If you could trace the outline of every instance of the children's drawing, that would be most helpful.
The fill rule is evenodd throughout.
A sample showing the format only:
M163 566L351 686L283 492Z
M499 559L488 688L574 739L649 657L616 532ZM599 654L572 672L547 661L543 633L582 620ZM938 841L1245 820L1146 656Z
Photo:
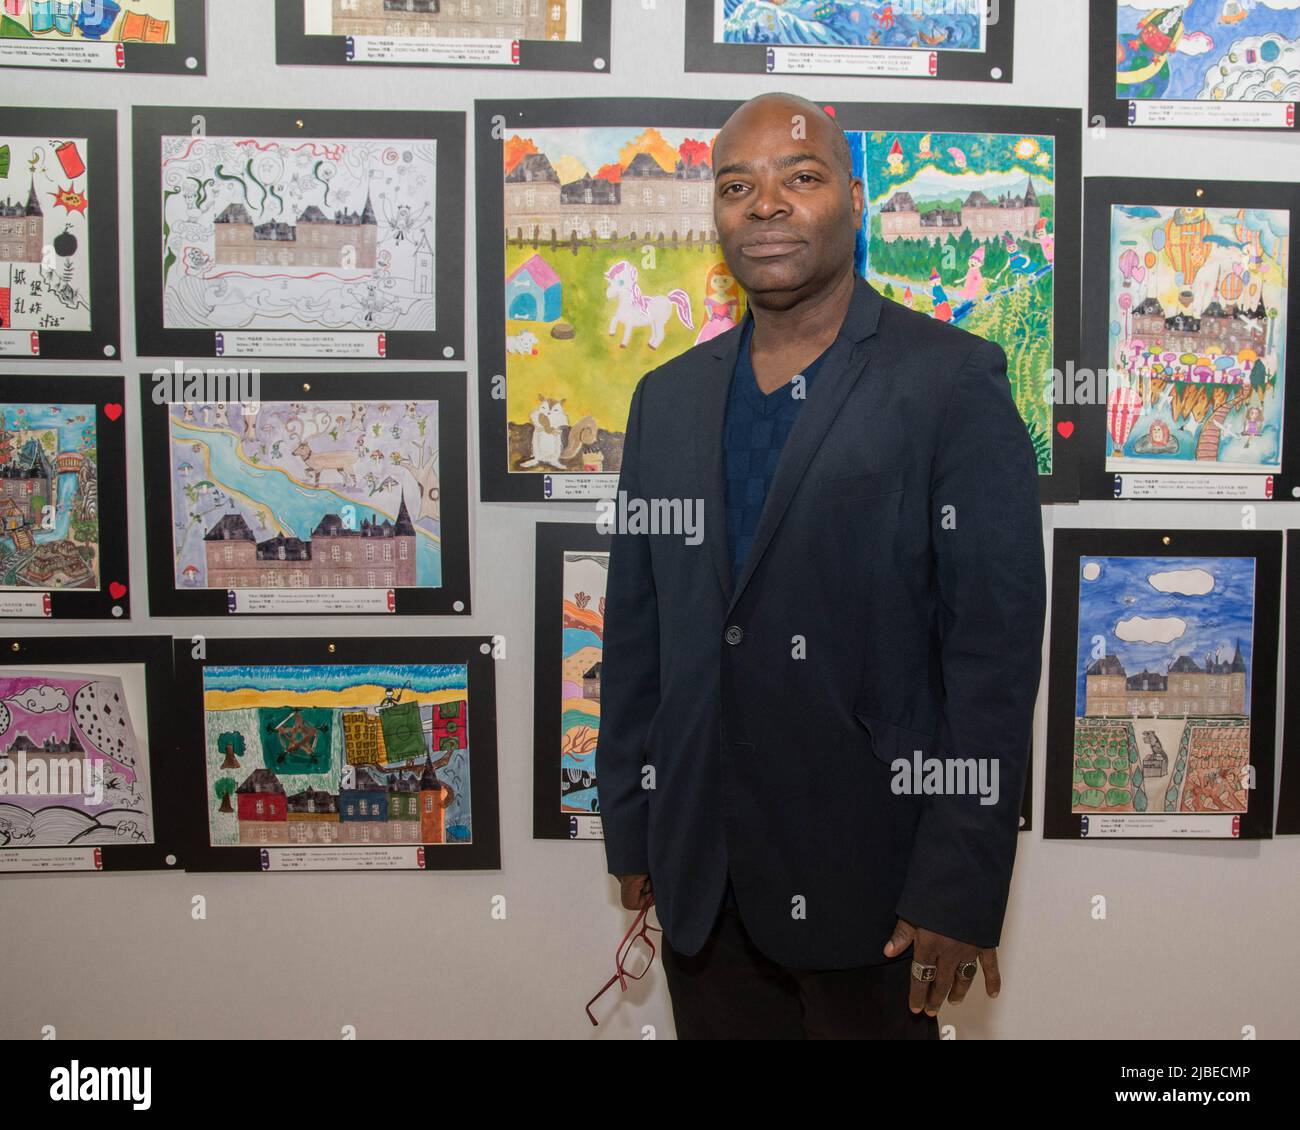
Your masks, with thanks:
M147 745L142 744L133 720L144 715L144 671L132 665L118 665L111 669L41 671L17 667L0 667L0 848L121 845L154 842Z
M435 329L436 146L432 140L392 140L163 136L162 143L163 298L165 328L366 331L430 331Z
M172 44L176 42L175 0L4 0L0 13L0 38L155 44Z
M91 202L86 192L89 149L85 138L51 139L0 135L0 276L0 329L90 331L91 325L88 214Z
M1055 139L1050 136L975 133L848 131L856 174L863 178L868 206L864 217L865 277L886 297L997 343L1005 350L1014 399L1034 444L1040 475L1052 474L1052 404L1046 392L1054 355Z
M184 403L168 406L176 588L435 588L442 584L438 402L311 401L262 403Z
M910 3L905 0L715 0L715 25L717 42L773 44L789 46L964 51L983 51L986 31L985 0L947 0L943 3Z
M436 844L471 843L470 752L468 746L468 673L465 664L365 664L345 665L208 666L203 671L209 833L211 846Z
M99 589L100 580L99 485L95 405L0 403L0 590L29 589Z
M1276 471L1281 469L1290 216L1287 211L1241 208L1115 205L1111 208L1107 470Z
M1182 3L1154 5L1147 0L1118 0L1115 89L1117 99L1138 101L1300 102L1300 7L1295 0L1186 0Z
M393 37L581 41L582 0L548 0L544 3L453 3L437 0L304 0L304 27L307 34Z
M640 376L653 367L736 326L744 312L740 288L721 257L713 222L712 145L716 129L542 128L508 137L504 147L506 360L509 470L513 472L619 472L630 396Z
M1251 678L1255 597L1255 559L1246 557L1085 557L1080 558L1078 640L1071 810L1075 814L1245 813L1249 800Z
M599 730L601 662L603 646L605 596L609 554L598 552L565 552L563 565L561 759L561 808L564 813L599 813L595 776L595 756Z

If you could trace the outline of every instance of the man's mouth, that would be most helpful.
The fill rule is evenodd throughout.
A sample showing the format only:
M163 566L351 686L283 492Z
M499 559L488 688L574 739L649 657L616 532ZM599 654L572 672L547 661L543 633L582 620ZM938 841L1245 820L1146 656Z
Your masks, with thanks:
M780 233L764 233L751 238L742 245L742 252L747 256L754 258L770 258L788 254L794 251L802 245L802 241Z

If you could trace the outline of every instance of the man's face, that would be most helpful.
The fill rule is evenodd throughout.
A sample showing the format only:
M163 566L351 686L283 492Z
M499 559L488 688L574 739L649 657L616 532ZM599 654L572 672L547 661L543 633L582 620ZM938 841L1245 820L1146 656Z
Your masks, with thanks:
M726 261L749 296L764 295L780 303L780 295L788 293L791 303L809 287L832 277L852 261L856 233L862 218L863 197L860 178L849 178L835 160L830 124L805 112L799 105L773 100L746 106L731 119L715 143L715 220Z

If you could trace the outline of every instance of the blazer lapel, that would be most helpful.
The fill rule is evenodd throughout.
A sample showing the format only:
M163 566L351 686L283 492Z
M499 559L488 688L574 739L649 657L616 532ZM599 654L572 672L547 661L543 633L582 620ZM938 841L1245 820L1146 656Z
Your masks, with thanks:
M740 578L733 591L726 523L722 430L729 388L745 324L753 318L749 308L739 327L716 339L712 368L704 385L704 403L695 432L695 454L704 490L705 535L730 614L766 550L810 462L853 385L868 365L870 339L876 332L883 299L861 276L857 276L849 311L785 443Z
M725 598L730 602L732 591L732 574L729 545L726 530L726 506L723 467L723 429L731 379L734 372L745 327L753 318L748 306L739 326L713 339L711 352L706 358L708 365L702 376L702 403L693 432L693 456L699 481L702 485L704 536Z

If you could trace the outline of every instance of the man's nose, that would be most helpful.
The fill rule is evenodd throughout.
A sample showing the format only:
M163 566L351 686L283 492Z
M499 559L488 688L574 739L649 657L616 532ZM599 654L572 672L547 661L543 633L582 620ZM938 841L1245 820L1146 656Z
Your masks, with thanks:
M755 194L751 204L751 210L765 215L769 214L774 210L779 210L789 208L782 186L778 184L764 184L760 181L755 188Z

